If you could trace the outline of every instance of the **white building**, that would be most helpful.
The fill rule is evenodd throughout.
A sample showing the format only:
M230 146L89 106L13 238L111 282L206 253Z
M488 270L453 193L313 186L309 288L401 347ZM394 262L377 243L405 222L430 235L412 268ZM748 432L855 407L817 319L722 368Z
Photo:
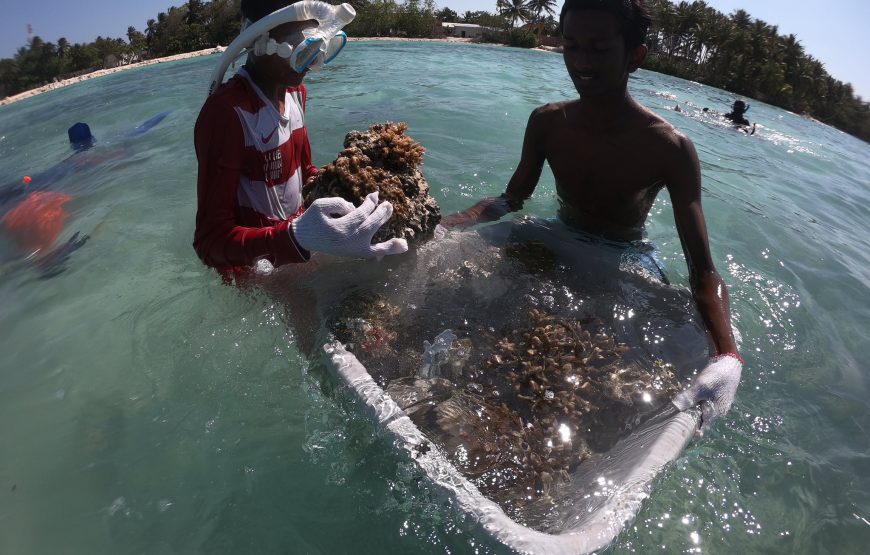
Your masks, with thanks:
M484 27L476 24L460 23L453 23L443 22L442 26L445 36L451 37L468 38L480 38L487 31L492 31L492 29L488 27Z

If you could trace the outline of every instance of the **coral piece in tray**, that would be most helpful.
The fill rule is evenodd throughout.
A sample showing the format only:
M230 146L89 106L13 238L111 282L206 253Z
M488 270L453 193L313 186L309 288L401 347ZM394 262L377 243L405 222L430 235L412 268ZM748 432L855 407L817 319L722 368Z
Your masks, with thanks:
M405 133L408 126L404 123L387 123L372 125L366 132L352 131L345 136L344 149L332 163L322 168L312 182L306 185L304 193L305 206L309 206L314 200L324 197L341 197L358 206L369 193L379 191L379 199L391 201L394 210L392 218L373 237L373 242L380 242L392 238L403 238L413 242L418 242L431 237L441 217L440 208L434 198L430 196L428 184L420 169L425 149Z
M624 359L628 346L615 340L604 323L595 318L562 317L532 309L522 321L494 336L481 330L463 339L451 334L447 371L430 378L419 371L423 364L415 339L409 336L415 326L407 318L419 319L375 294L357 294L345 301L342 312L330 325L337 338L346 344L415 423L446 452L451 461L480 489L513 515L534 498L548 498L555 487L570 480L569 474L591 455L606 453L641 414L666 403L681 389L675 369L659 360L646 367Z

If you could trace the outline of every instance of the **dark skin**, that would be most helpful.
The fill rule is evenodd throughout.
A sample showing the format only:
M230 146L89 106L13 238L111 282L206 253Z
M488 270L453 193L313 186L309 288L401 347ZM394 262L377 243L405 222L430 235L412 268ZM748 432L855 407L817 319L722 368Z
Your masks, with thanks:
M738 352L731 330L727 287L713 265L701 200L701 176L699 160L693 143L664 120L635 101L627 91L628 75L639 67L648 52L645 44L630 50L626 47L617 16L604 10L569 10L563 21L564 59L569 75L582 98L542 106L533 111L527 125L520 162L503 196L513 210L519 209L537 185L545 161L551 166L562 205L561 215L585 230L612 239L627 241L641 239L645 221L659 191L667 187L673 206L675 222L688 266L693 295L711 340L711 356ZM466 211L443 218L442 225L463 227L496 219L502 214L494 208L497 199L485 199Z
M301 85L307 73L299 73L293 70L287 60L275 54L263 56L254 56L245 66L252 80L272 102L280 115L285 113L285 100L287 88ZM277 26L270 31L269 36L279 42L285 42L289 40L291 44L298 44L299 34L303 30L318 27L318 21L313 19L299 22L290 22Z
M298 73L292 69L287 61L276 54L263 56L255 56L245 66L252 80L274 104L280 114L285 113L284 99L287 87L299 86L303 81L306 73ZM270 31L270 36L279 42L284 42L289 38L296 37L302 30L318 26L317 20L307 20L299 22L291 22L280 25Z

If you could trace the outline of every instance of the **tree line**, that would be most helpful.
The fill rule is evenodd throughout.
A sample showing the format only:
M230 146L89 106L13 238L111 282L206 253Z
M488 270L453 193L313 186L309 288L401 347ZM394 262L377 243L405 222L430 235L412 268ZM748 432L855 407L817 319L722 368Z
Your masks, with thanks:
M59 38L56 44L34 36L10 58L0 60L0 97L8 96L55 81L105 68L227 44L240 33L240 0L213 0L209 2L190 0L179 7L172 7L166 12L160 12L155 19L149 19L141 32L132 26L127 28L126 39L97 37L93 42L70 44L66 38Z
M795 35L780 35L776 26L751 17L744 9L725 15L701 1L646 0L655 20L648 41L650 51L645 68L696 81L813 117L870 142L870 105L854 93L853 87L836 79L827 72L822 62L807 54ZM240 33L239 0L189 0L182 5L157 14L141 31L130 25L125 39L99 37L92 42L71 44L63 37L55 44L34 36L11 58L0 60L0 98L57 80L111 66L125 64L228 44ZM346 30L350 36L365 37L398 36L421 38L443 37L441 22L466 22L504 31L497 40L520 46L535 46L546 36L557 35L556 0L495 0L495 11L465 11L462 15L448 8L438 9L435 0L349 0L359 14Z

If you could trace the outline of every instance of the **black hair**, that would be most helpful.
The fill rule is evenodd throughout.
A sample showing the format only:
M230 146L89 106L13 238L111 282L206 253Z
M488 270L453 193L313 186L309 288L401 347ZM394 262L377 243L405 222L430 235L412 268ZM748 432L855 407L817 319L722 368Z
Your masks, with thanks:
M297 2L299 0L241 0L241 10L242 16L251 21L254 22L272 13L277 10Z
M72 147L76 150L85 150L90 148L95 143L95 139L91 133L89 126L85 123L79 122L71 126L68 130L68 137Z
M626 47L632 49L645 43L648 31L652 21L651 14L643 0L566 0L560 13L559 28L560 35L563 30L564 19L568 11L583 9L594 9L606 11L617 15L621 22L623 35Z

